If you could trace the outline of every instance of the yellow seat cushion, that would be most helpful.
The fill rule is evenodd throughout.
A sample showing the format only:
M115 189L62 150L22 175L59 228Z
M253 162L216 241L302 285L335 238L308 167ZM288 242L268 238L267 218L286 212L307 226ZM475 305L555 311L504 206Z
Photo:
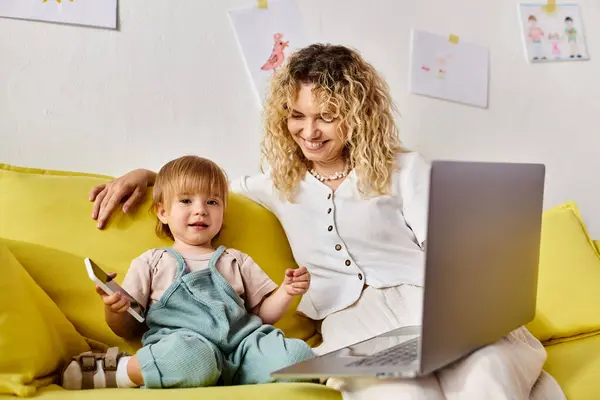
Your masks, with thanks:
M151 248L169 246L170 242L157 238L154 232L155 217L149 213L151 188L143 203L135 210L124 215L119 209L104 230L98 230L91 216L91 204L88 200L89 191L93 186L107 181L107 177L85 174L24 168L0 164L0 238L9 239L11 247L35 281L46 291L77 329L90 339L111 345L122 343L106 327L102 319L101 303L85 273L83 259L88 256L106 270L119 273L118 282L122 280L132 259ZM246 252L279 284L282 280L285 269L296 267L286 236L275 216L264 208L241 196L232 193L218 243ZM276 326L282 328L287 336L303 339L313 346L319 343L315 322L295 313L298 297L288 312ZM56 279L57 274L64 279Z
M7 247L0 243L0 361L0 393L5 393L26 396L33 394L37 388L51 383L57 372L64 367L71 357L90 349L87 344L48 296L34 281Z
M568 399L583 400L598 400L600 392L600 343L600 334L595 336L553 345L546 347L548 358L544 368L549 373L555 378L562 388L565 394Z
M544 212L542 226L536 318L526 326L543 343L549 344L571 339L579 335L587 335L600 330L600 293L597 288L600 281L600 259L597 248L589 236L575 202L567 202Z
M300 383L273 383L269 384L222 387L214 387L187 389L163 389L159 390L131 389L112 389L77 391L67 391L53 385L40 390L38 396L40 400L104 400L109 397L113 400L162 400L166 398L173 400L202 399L221 400L277 400L281 399L290 400L308 400L312 399L327 400L341 400L341 394L334 390L323 385Z

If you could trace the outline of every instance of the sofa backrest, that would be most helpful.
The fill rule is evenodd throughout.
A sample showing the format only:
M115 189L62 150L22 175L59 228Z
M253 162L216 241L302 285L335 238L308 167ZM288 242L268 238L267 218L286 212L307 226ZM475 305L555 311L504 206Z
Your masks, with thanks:
M116 338L104 324L101 301L94 291L94 286L85 273L83 259L88 256L106 270L118 273L117 281L121 282L132 259L151 248L169 246L170 242L157 237L154 232L155 217L149 213L151 188L141 206L128 213L116 212L104 230L98 230L91 216L92 203L88 202L88 193L93 186L107 181L110 177L87 174L24 168L0 164L0 236L33 278L48 294L83 336L107 345L120 344L120 339ZM250 255L270 276L278 285L282 281L285 269L296 267L286 236L275 216L263 207L239 195L231 194L223 228L217 243L238 249ZM283 319L276 325L289 336L306 340L313 346L319 341L315 322L296 313L297 299Z

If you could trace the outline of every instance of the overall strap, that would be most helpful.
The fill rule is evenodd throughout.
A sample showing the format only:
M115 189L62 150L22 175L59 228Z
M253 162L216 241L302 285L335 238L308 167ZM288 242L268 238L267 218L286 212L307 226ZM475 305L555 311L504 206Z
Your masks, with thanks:
M221 245L217 249L211 258L209 262L209 267L211 271L211 273L219 273L216 269L216 264L218 260L221 256L225 250L225 247Z
M187 272L187 268L184 260L182 256L178 252L171 248L167 248L163 249L165 250L170 254L176 258L177 262L177 270L176 279L180 278Z
M218 260L226 249L224 246L219 246L212 257L209 263L209 268L214 280L217 285L218 289L228 297L234 300L236 304L242 308L244 308L244 304L243 301L235 291L235 290L231 285L225 278L216 268L216 264Z

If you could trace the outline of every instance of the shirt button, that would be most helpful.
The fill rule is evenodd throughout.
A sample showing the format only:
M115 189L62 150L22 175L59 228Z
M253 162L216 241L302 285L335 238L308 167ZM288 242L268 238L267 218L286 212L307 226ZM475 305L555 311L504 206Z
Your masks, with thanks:
M331 199L332 196L331 193L329 193L327 199Z
M330 207L327 212L329 214L330 214L332 210Z
M362 273L361 275L359 272L358 277L358 279L361 280L363 279Z
M332 231L333 230L333 226L329 225L331 226L328 226L328 231Z
M336 250L339 251L341 250L342 246L340 244L336 244L335 247Z
M346 266L350 266L351 265L351 261L350 260L346 260L345 263Z

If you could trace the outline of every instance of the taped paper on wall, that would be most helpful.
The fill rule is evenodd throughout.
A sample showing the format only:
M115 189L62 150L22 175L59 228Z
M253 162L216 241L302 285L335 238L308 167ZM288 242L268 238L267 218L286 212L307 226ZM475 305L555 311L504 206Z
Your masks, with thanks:
M555 4L552 12L548 8L552 4L520 4L519 8L525 54L528 61L532 63L559 61L578 61L589 60L579 4Z
M302 21L300 12L294 0L286 0L282 1L269 1L268 10L253 7L230 11L229 14L235 33L242 57L252 81L259 102L261 105L266 95L271 77L283 64L288 56L294 51L308 44Z
M0 17L5 17L19 19L54 22L108 28L117 28L117 0L4 0L0 0Z
M439 35L413 29L412 36L409 86L411 93L452 101L484 108L488 106L489 53L487 48L480 46L459 41L457 35L455 40L451 37Z

